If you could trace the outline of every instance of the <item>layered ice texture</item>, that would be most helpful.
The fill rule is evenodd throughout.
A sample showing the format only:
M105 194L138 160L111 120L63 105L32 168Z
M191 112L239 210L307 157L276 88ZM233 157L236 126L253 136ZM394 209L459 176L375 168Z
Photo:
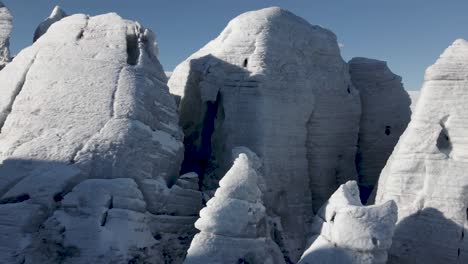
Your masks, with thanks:
M341 57L336 37L332 32L319 26L315 26L287 11L274 7L245 13L232 20L219 36L178 66L173 72L168 84L172 93L181 97L179 109L181 126L185 134L185 157L182 171L195 171L202 176L203 190L215 190L219 180L230 167L230 150L237 145L246 146L259 155L262 160L266 186L264 201L268 214L279 219L276 239L287 258L297 261L306 243L304 234L309 233L314 208L318 209L340 184L356 177L354 162L361 110L359 93L351 83L347 65Z
M12 29L12 17L7 7L1 2L0 3L0 71L10 60L9 42Z
M468 170L468 153L466 132L468 120L468 42L460 39L447 48L436 62L426 70L425 81L416 106L412 119L381 174L376 199L377 203L394 199L398 206L398 221L392 248L390 252L389 263L468 263L468 243L465 236L467 224L468 202L468 178L466 174Z
M0 73L0 220L0 263L98 263L104 260L116 263L127 263L136 259L153 263L164 263L165 258L183 258L188 243L183 241L175 242L164 233L173 233L175 237L194 233L192 225L198 211L202 206L202 196L198 189L192 190L190 174L178 180L180 164L183 158L183 134L179 128L175 102L166 85L166 76L157 59L157 47L153 33L136 22L125 20L114 13L92 17L79 14L64 18L52 26L30 47L23 50ZM162 256L165 251L171 252L171 256ZM182 242L180 256L177 248Z

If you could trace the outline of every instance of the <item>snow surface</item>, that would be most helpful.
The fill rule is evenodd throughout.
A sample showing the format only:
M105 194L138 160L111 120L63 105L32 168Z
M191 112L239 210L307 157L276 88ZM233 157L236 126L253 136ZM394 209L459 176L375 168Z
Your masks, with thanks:
M232 20L218 37L176 67L168 83L171 93L182 97L179 107L181 125L184 129L186 150L182 171L195 171L203 176L203 189L207 191L217 188L219 180L231 166L230 152L233 147L241 145L250 148L263 160L266 188L264 201L269 216L279 216L276 238L286 256L293 261L297 261L306 243L304 234L309 232L313 212L310 208L318 209L340 184L356 177L354 161L359 126L360 106L359 92L351 84L347 65L341 57L336 37L331 31L309 23L289 12L275 7L245 13Z
M382 173L379 181L376 199L377 204L392 199L398 204L398 221L392 248L390 252L389 263L468 263L468 243L465 235L467 226L467 194L468 178L466 174L468 170L468 150L466 133L468 112L468 42L464 40L457 40L447 48L436 62L426 70L425 81L418 102L407 129L402 136Z
M343 185L331 196L329 200L320 210L315 217L314 221L313 230L314 235L311 239L311 245L304 253L298 264L310 264L314 263L327 264L341 264L345 263L354 264L384 264L387 260L387 252L390 247L397 217L397 208L395 202L389 201L383 204L363 207L360 201L358 185L355 181L350 181Z
M381 171L410 120L411 112L410 107L411 101L401 82L401 77L392 73L388 67L386 62L372 59L362 58L353 58L349 63L351 78L353 83L360 93L362 108L359 133L358 152L356 158L356 163L359 176L359 185L361 189L361 196L365 202L377 182Z
M9 42L10 37L12 29L12 17L8 9L4 5L1 1L0 3L0 70L10 61Z

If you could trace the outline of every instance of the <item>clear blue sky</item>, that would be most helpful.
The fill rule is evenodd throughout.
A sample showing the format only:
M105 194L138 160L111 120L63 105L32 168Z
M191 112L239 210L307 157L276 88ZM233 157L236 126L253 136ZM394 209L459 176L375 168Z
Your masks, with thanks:
M312 24L319 24L334 31L343 47L342 54L345 60L360 56L386 60L393 71L402 76L406 90L419 90L423 79L424 70L435 61L441 52L457 38L468 38L468 0L323 0L319 1L309 0L285 0L281 1L251 0L137 0L2 0L8 6L14 15L14 31L11 43L14 54L31 43L35 28L40 21L47 17L54 6L58 4L69 14L82 13L94 15L109 12L116 12L125 18L136 20L156 33L160 47L160 59L166 71L171 71L175 66L210 40L216 37L230 20L242 12L270 6L279 6L289 10L306 19Z

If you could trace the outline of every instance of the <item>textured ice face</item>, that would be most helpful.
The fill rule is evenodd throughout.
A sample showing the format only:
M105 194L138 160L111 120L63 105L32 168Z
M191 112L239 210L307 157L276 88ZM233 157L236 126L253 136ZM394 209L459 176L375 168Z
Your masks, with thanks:
M397 218L397 209L394 202L390 201L380 205L366 206L362 206L359 200L359 190L356 182L351 181L341 186L333 195L329 200L320 210L314 220L313 230L314 234L311 240L312 244L304 253L299 263L303 264L312 263L334 264L343 263L370 264L386 263L387 257L387 253L392 243L392 238Z
M9 45L9 41L12 29L12 17L8 9L4 6L2 2L0 2L0 71L10 59Z
M163 251L170 251L174 259L182 258L186 251L176 237L192 233L195 216L201 206L202 195L189 187L187 180L177 181L183 154L182 134L179 128L175 103L165 84L167 79L158 60L154 34L137 23L123 19L114 13L91 17L80 14L64 18L48 29L46 33L31 46L25 49L0 72L0 212L0 237L11 237L12 240L0 240L0 263L64 262L69 263L97 263L102 257L127 263L137 258L164 262ZM21 218L23 221L13 221L13 217ZM181 210L192 215L179 214ZM183 207L181 200L191 209Z
M341 58L335 34L319 26L313 26L304 20L287 11L274 7L245 13L232 20L219 36L178 66L174 71L168 83L172 93L182 97L179 108L181 124L184 130L186 151L182 171L195 171L203 176L202 189L211 190L216 188L221 177L228 171L231 164L230 152L236 146L246 146L259 155L262 161L265 178L264 202L269 215L279 217L277 237L286 255L293 261L297 260L305 244L304 234L308 233L313 211L318 209L340 184L356 177L354 161L359 126L360 104L359 94L350 81L347 65Z
M410 120L411 111L410 108L410 99L401 82L401 77L392 73L388 67L386 62L372 59L362 58L353 58L349 63L351 79L354 85L359 91L361 99L362 111L360 121L358 151L356 158L356 163L359 176L359 184L363 201L365 202L377 183L381 171Z
M260 169L257 155L246 148L238 148L233 152L236 157L232 166L220 182L220 186L216 191L214 197L209 200L205 208L200 211L200 217L194 225L201 231L193 238L184 263L188 264L217 263L284 263L283 256L279 248L270 237L270 229L265 208L262 202L262 194L259 187L261 180Z
M466 176L468 156L466 134L468 91L468 41L458 40L447 48L436 62L426 70L425 80L412 119L381 174L377 190L376 203L394 199L398 206L398 222L392 247L390 253L389 263L463 263L468 261L468 257L465 253L468 249L468 245L465 238L467 213L467 190L468 180Z

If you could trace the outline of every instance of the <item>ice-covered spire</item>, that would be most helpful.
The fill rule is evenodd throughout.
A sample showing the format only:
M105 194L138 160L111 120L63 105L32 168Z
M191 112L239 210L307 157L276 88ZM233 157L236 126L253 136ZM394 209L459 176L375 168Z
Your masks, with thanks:
M34 42L47 32L48 28L54 23L58 21L67 16L68 16L65 12L65 11L61 9L61 7L57 5L58 6L55 6L50 15L50 16L41 23L39 25L36 30L34 34L34 38L33 40Z
M256 157L251 151L239 154L233 165L220 182L220 186L216 191L215 195L200 212L200 219L195 223L195 227L201 231L194 238L189 249L185 263L245 263L281 263L283 258L278 246L273 242L269 236L266 211L261 199L262 194L258 185L258 175L254 163Z

